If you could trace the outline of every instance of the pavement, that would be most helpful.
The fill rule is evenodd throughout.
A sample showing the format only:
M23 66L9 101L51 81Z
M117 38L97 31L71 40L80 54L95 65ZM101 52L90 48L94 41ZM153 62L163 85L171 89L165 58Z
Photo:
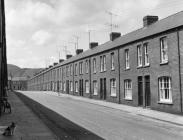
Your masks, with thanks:
M174 114L163 112L158 111L149 109L150 108L136 107L130 106L121 104L113 103L101 100L90 99L88 98L76 96L71 95L67 94L65 94L49 91L42 91L43 93L55 96L65 97L66 98L70 98L74 100L78 100L83 101L89 103L90 103L107 107L120 110L123 111L133 114L142 116L158 120L167 122L178 125L183 126L183 116L178 114Z
M157 140L161 139L172 140L183 140L183 125L179 122L182 122L182 116L157 111L148 109L144 109L139 107L134 107L97 100L81 97L64 94L59 94L55 92L43 91L19 91L23 95L39 103L74 123L104 139L109 140Z
M11 124L11 122L15 122L16 124L16 128L13 136L6 137L2 135L0 135L0 140L56 140L57 138L47 126L43 123L41 119L40 119L17 97L13 92L9 92L8 97L8 99L10 103L12 108L12 112L11 114L7 113L2 114L2 116L0 116L0 128L7 126Z

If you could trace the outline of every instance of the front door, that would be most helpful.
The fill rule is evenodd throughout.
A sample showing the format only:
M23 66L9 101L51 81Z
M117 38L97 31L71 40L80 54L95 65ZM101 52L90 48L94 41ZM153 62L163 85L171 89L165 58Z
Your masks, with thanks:
M145 106L150 106L151 95L150 92L150 76L145 76Z
M100 99L105 100L106 100L106 78L101 78L100 81Z
M142 76L138 76L138 104L139 106L143 106L143 81Z
M82 96L83 96L83 79L80 79L79 82L79 95Z

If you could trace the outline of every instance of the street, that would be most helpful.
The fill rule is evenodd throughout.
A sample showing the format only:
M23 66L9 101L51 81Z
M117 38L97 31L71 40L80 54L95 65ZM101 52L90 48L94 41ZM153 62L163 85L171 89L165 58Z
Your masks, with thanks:
M131 114L131 113L98 105L93 104L77 100L72 99L68 97L56 96L50 95L43 92L25 91L20 92L29 97L43 105L56 112L62 116L84 128L105 139L112 140L159 140L163 139L168 140L183 140L183 126L176 125L161 121L152 119L142 116Z

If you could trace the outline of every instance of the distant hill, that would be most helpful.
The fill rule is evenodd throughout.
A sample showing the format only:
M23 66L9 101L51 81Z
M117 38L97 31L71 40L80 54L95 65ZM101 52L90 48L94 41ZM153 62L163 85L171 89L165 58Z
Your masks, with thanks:
M41 70L43 69L41 68L34 68L36 69L32 68L21 68L17 66L12 64L8 64L8 77L12 77L10 76L15 77L25 77L29 78L35 76L33 75Z

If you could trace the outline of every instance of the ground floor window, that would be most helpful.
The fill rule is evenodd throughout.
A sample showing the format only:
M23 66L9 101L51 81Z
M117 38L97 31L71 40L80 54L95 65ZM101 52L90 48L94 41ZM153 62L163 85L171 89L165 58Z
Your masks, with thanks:
M63 90L65 93L66 89L66 83L64 81L63 86Z
M97 81L93 81L93 93L94 95L98 95L98 88Z
M124 81L124 89L125 95L125 99L130 100L132 100L132 81L128 79Z
M172 103L172 93L171 82L171 78L170 77L162 76L164 77L160 77L158 81L159 83L159 101L162 102L167 102Z
M111 79L110 82L110 86L111 96L114 96L115 98L116 94L116 79Z
M85 87L86 93L89 93L89 81L87 79L85 82Z
M78 92L78 81L75 81L75 92Z
M62 90L62 82L60 82L60 90Z
M70 90L72 93L73 89L73 83L74 82L70 81Z

